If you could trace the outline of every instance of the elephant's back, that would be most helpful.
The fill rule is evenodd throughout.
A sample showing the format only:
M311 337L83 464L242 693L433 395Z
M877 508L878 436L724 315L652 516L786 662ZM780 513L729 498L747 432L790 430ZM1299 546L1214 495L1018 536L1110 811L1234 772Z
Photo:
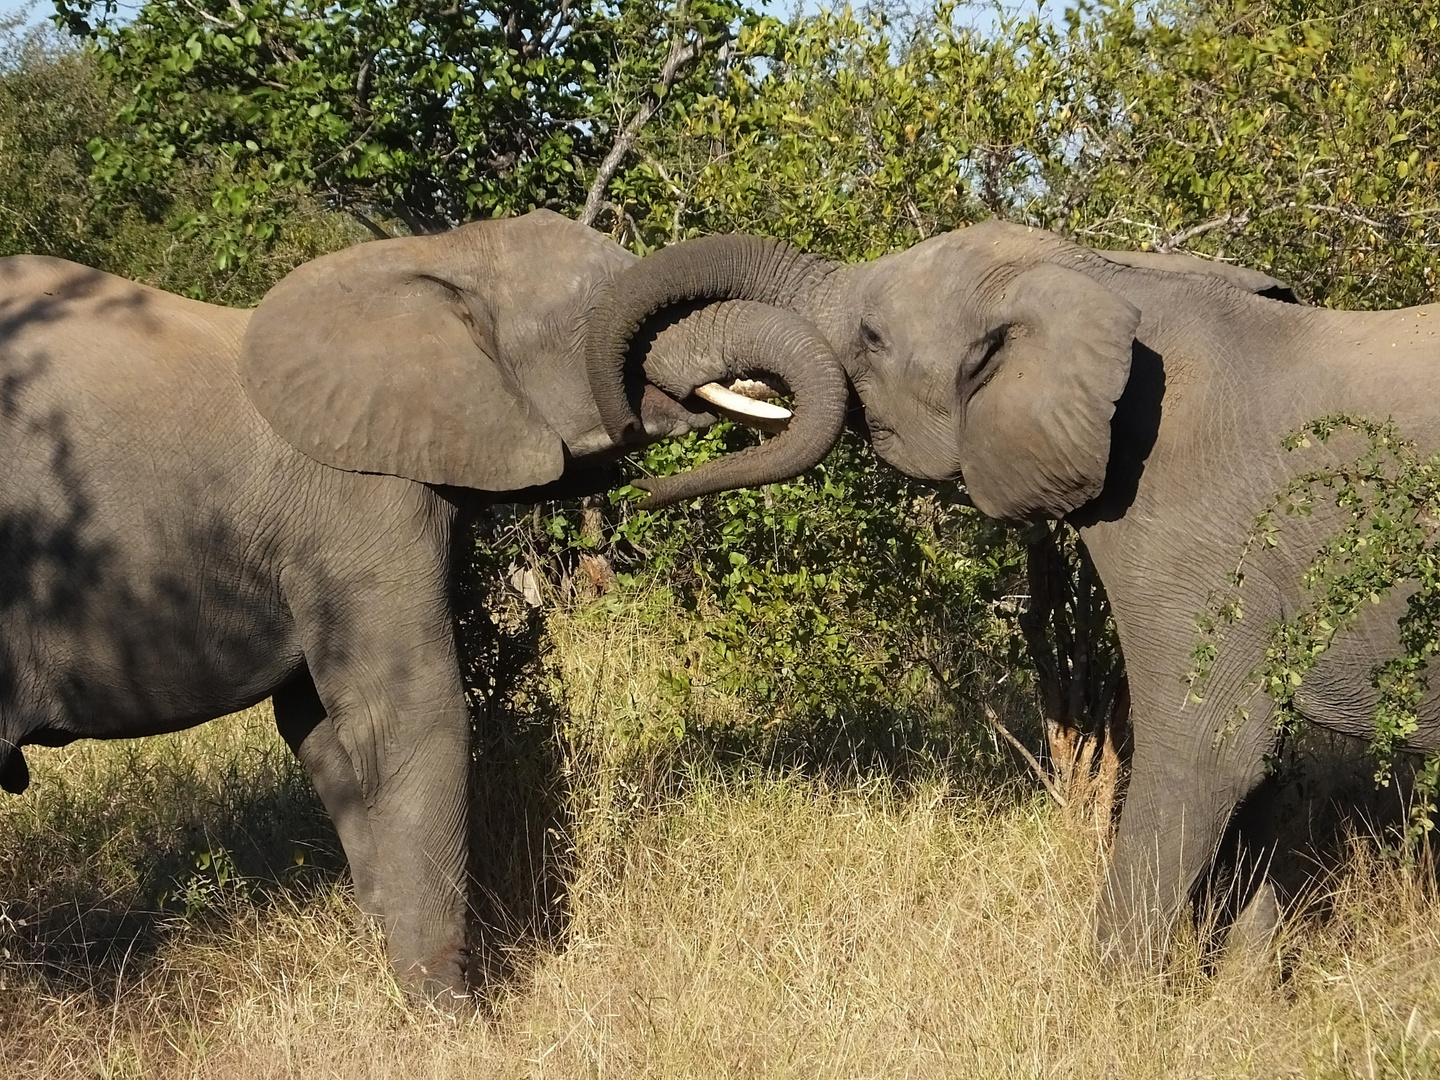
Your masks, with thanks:
M138 385L150 379L172 382L186 364L192 374L203 376L205 367L220 368L236 351L250 312L198 302L62 259L43 256L22 255L0 258L0 360L12 371L18 364L45 371L63 366L70 371L92 365L98 370L121 368L128 382Z
M61 259L39 256L0 258L0 373L8 422L0 427L0 442L8 443L10 460L41 434L67 438L73 452L95 442L122 456L129 444L148 447L151 459L162 446L181 450L203 432L214 438L252 438L260 419L249 409L238 378L236 359L249 312L194 301Z

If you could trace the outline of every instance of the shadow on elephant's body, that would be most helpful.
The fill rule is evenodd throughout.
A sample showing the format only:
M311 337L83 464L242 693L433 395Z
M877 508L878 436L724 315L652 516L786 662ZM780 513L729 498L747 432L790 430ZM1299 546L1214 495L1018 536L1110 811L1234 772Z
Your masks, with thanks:
M1147 461L1158 437L1163 413L1167 381L1164 357L1136 339L1132 344L1130 374L1111 420L1110 452L1104 484L1099 495L1066 517L1067 522L1078 528L1121 519L1134 502Z
M178 816L159 799L131 799L124 821L131 878L122 888L102 870L116 828L101 805L66 822L64 841L77 871L27 889L0 879L0 983L20 981L61 994L82 991L106 1002L165 961L168 943L213 929L225 934L228 920L264 921L267 911L296 911L349 884L346 860L334 827L298 760L276 739L269 709L256 710L264 744L229 757L200 785L183 760L154 784L194 785L175 794L189 812ZM559 704L546 690L541 670L543 613L532 610L517 626L501 626L487 615L476 599L490 583L459 576L454 584L458 630L476 736L472 784L472 902L475 916L488 933L480 973L491 985L504 985L536 953L561 943L569 924L568 888L573 877L573 827ZM154 739L105 743L110 798L120 801L169 765L145 756ZM46 759L28 794L6 798L66 801L63 785ZM186 737L200 739L243 721L231 718L193 729Z

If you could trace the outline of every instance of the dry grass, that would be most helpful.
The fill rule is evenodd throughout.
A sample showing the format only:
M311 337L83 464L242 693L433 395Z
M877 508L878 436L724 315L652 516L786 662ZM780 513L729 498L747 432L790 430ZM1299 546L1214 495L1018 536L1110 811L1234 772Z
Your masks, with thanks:
M1420 877L1359 850L1334 892L1335 917L1291 923L1277 965L1209 974L1189 947L1165 978L1122 977L1097 968L1088 945L1088 919L1102 864L1094 843L1019 784L987 788L951 774L916 783L690 767L660 795L615 806L616 773L593 753L570 785L585 810L576 833L570 930L564 946L539 948L481 1018L458 1020L407 1006L398 996L373 933L354 924L330 837L261 709L233 721L133 745L86 744L32 755L32 791L0 803L0 1055L6 1077L566 1077L1425 1076L1437 1071L1440 1019L1440 903ZM635 626L618 625L611 642L636 634L632 660L607 673L592 655L580 662L595 709L628 684L639 702L650 657ZM153 913L158 886L172 881L164 912ZM584 628L568 644L583 653Z

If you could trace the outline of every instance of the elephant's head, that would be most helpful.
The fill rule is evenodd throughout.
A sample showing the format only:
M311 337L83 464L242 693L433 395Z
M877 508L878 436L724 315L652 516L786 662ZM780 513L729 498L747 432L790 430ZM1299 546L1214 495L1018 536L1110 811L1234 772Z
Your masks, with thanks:
M992 222L941 235L904 252L844 272L829 298L831 312L826 321L862 401L875 449L884 459L910 475L932 480L963 476L970 497L983 512L1008 521L1060 517L1097 495L1105 482L1115 404L1126 386L1139 311L1075 265L1080 249L1044 232Z
M756 449L759 462L722 459L685 475L685 495L781 479L817 461L836 437L846 391L843 371L818 331L795 313L752 304L725 304L656 325L643 362L645 381L636 428L617 439L607 432L590 392L583 358L586 332L606 283L641 262L592 230L544 210L518 218L475 223L438 236L408 237L361 244L301 266L269 292L251 318L242 346L241 372L249 397L278 433L308 456L339 469L396 474L427 483L506 493L558 480L567 465L613 457L637 439L678 435L713 423L714 416L691 393L698 387L764 368L799 386L818 388L808 404L799 400L790 433Z
M1142 316L1120 283L1156 275L1189 277L1198 288L1230 288L1294 303L1290 286L1264 273L1179 253L1093 251L1042 230L992 220L927 240L905 252L837 272L811 306L855 384L878 454L909 475L932 479L962 477L974 505L991 516L1017 522L1063 517L1102 493L1111 459L1112 418L1129 378Z
M876 451L909 475L931 479L963 478L974 504L992 516L1016 522L1064 516L1098 495L1105 482L1110 455L1112 415L1127 384L1140 312L1105 283L1125 266L1207 276L1276 299L1293 299L1286 285L1260 273L1185 256L1091 251L1044 231L993 221L945 234L868 264L840 267L771 241L745 236L714 237L677 246L638 264L654 268L653 281L614 300L615 315L595 319L591 329L613 341L660 302L740 296L788 307L812 320L830 342L859 394ZM637 423L611 355L592 349L589 357L596 400L612 432Z

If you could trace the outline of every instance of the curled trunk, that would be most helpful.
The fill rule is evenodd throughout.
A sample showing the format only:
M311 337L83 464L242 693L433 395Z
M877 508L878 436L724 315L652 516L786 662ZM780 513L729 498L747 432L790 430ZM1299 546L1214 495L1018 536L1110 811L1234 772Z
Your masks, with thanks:
M807 319L781 308L756 302L742 301L720 304L712 348L717 349L728 375L738 377L769 373L785 381L794 397L794 417L785 431L763 443L717 459L688 472L638 481L636 485L649 492L643 508L652 509L722 490L775 482L798 474L819 461L835 443L843 425L849 392L844 372L828 343Z
M746 300L789 306L830 266L777 240L738 234L703 238L668 247L633 264L610 282L590 322L586 342L587 372L591 389L607 434L619 443L638 438L643 429L626 382L627 357L632 339L647 318L672 305L697 301Z

